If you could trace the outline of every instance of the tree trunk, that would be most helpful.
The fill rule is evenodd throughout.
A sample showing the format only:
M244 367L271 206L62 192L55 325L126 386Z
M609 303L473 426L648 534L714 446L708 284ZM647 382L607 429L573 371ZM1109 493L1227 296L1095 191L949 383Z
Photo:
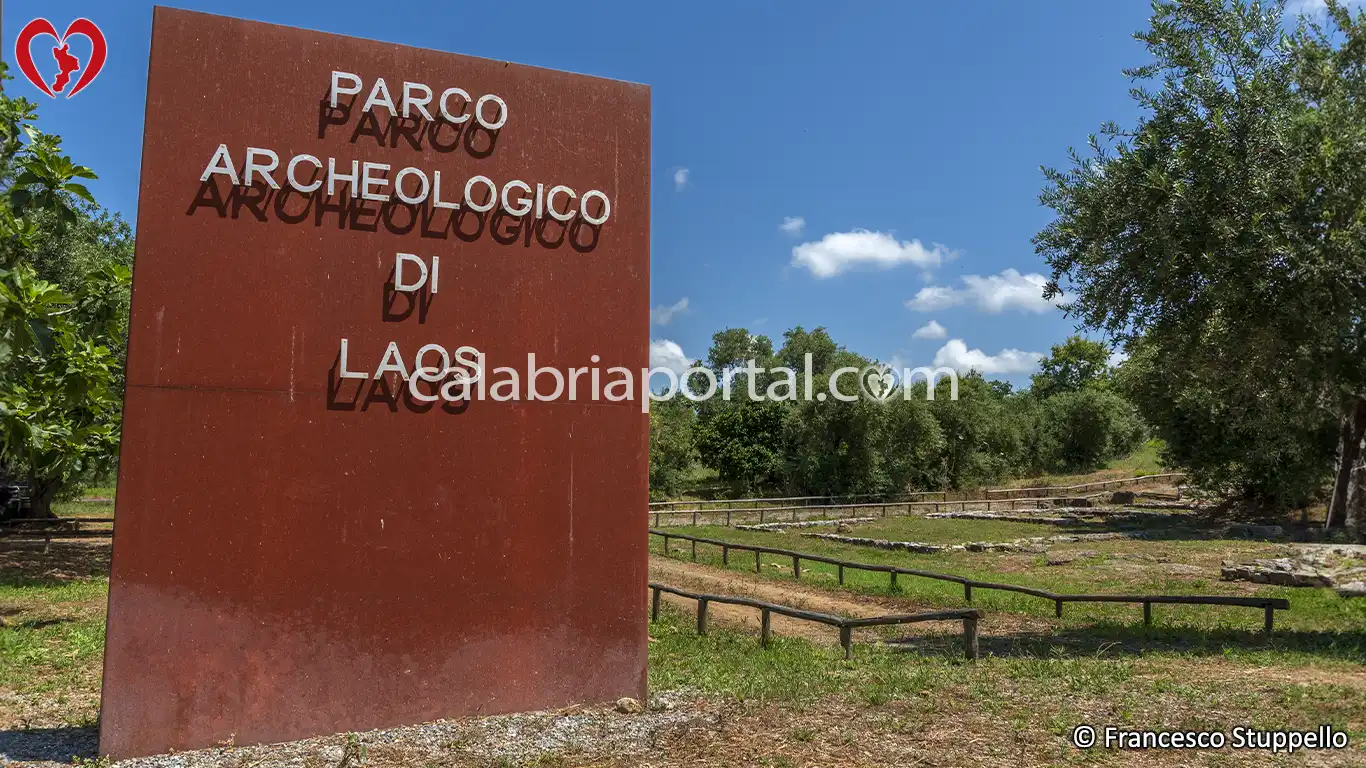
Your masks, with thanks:
M1366 542L1366 446L1363 446L1358 455L1357 463L1352 472L1352 480L1345 509L1345 527L1350 540Z
M1366 489L1361 488L1362 478L1358 470L1366 454L1363 448L1363 442L1366 438L1366 398L1356 398L1341 420L1338 455L1338 469L1333 493L1329 504L1325 525L1330 528L1348 525L1349 514L1353 519L1358 526L1361 519L1361 505L1366 502Z
M59 480L44 478L29 477L31 506L22 517L29 519L41 519L57 517L52 511L52 504L61 485Z

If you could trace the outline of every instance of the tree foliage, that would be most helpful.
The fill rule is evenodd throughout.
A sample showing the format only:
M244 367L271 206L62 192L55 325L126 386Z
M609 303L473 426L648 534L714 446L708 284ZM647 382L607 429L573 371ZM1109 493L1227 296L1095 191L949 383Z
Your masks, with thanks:
M1290 32L1283 25L1283 4L1232 0L1156 2L1149 29L1139 34L1153 62L1129 71L1143 116L1130 128L1107 123L1066 171L1045 169L1049 184L1040 198L1058 217L1036 237L1036 248L1052 267L1049 297L1066 290L1074 298L1066 307L1083 325L1144 351L1147 382L1130 378L1130 390L1177 460L1199 477L1257 501L1281 504L1307 499L1317 491L1328 468L1310 471L1323 457L1324 425L1340 424L1346 475L1366 435L1366 417L1356 431L1348 428L1366 393L1366 126L1366 23L1332 3L1323 26L1304 19ZM1366 501L1361 481L1351 495L1359 509ZM1284 467L1268 485L1265 472Z
M126 229L99 214L89 191L80 180L94 178L93 172L62 154L60 139L37 130L35 104L0 94L0 474L20 475L30 484L34 515L49 515L51 501L71 480L102 468L116 455L121 407L121 353L126 335L129 271ZM103 244L89 235L102 229L112 234Z
M959 376L957 400L945 396L947 388L941 381L931 401L924 380L896 390L885 401L863 396L850 399L817 396L831 391L831 380L840 368L860 370L876 362L839 345L823 328L807 330L799 326L785 332L783 345L775 351L769 339L737 327L716 333L706 359L718 379L730 378L732 395L680 406L696 418L691 427L698 462L714 471L735 496L771 491L799 495L851 495L890 496L910 490L975 488L1030 473L1089 470L1130 452L1146 435L1133 405L1109 388L1108 346L1075 338L1059 345L1042 369L1054 394L1043 396L1033 390L1015 391L1010 385L970 372ZM671 493L673 479L653 474L665 465L665 455L682 456L673 441L685 431L680 427L665 431L680 416L652 416L652 486L656 493ZM858 379L846 372L837 379L838 391L847 398L861 394ZM799 373L793 387L774 368L786 368ZM809 364L812 374L810 398L801 377ZM665 406L680 409L676 399Z
M1040 362L1040 370L1031 378L1031 391L1038 397L1047 397L1062 393L1076 392L1086 387L1103 385L1108 380L1110 348L1102 342L1085 339L1079 336L1071 336L1061 345L1053 346L1050 354Z
M680 493L683 489L689 472L696 462L696 452L694 432L696 417L689 401L683 398L673 398L654 403L649 415L650 432L649 487L653 496L666 497Z

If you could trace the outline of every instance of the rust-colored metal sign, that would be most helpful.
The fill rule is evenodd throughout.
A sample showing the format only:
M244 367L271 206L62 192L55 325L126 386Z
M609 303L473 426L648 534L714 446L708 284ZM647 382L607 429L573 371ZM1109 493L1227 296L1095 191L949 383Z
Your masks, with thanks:
M614 365L637 374L648 364L649 92L644 86L159 7L154 18L138 222L132 323L101 715L101 752L118 758L234 741L255 743L463 715L516 711L645 694L647 426L639 400L605 393ZM529 354L536 369L593 368L555 398L553 375L527 376Z

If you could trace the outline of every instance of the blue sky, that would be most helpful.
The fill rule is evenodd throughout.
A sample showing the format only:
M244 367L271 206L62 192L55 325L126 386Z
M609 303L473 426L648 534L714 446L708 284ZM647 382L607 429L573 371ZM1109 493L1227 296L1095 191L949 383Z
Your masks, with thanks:
M646 83L653 93L652 352L657 361L704 355L713 331L739 325L775 338L794 325L827 327L836 340L863 354L898 363L973 365L999 377L1024 384L1035 357L1073 332L1073 322L1038 298L1034 277L1046 271L1029 240L1051 217L1037 202L1042 165L1058 165L1106 119L1129 121L1136 115L1121 69L1147 59L1132 33L1145 25L1147 0L943 3L893 2L537 3L278 2L186 0L180 7ZM101 175L91 188L102 202L132 220L136 203L152 4L125 0L10 0L3 4L3 53L12 66L15 35L33 16L47 16L60 31L77 16L95 20L109 40L109 60L95 82L71 100L50 100L21 78L9 87L40 102L40 127L64 136L68 153ZM79 39L73 47L83 61L88 47Z

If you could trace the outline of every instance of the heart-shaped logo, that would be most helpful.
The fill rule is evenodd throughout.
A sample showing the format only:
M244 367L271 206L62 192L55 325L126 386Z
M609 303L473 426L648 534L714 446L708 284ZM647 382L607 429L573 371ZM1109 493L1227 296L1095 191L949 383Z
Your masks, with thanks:
M886 365L868 365L859 372L859 383L862 390L867 396L880 402L885 401L896 391L898 382L893 370Z
M106 37L90 19L80 18L72 22L60 37L51 22L43 18L36 18L29 22L20 32L16 40L15 58L20 70L33 85L51 98L65 90L73 74L80 70L80 77L70 89L65 91L67 99L75 95L92 82L104 65L107 55ZM44 81L32 57L29 44L36 38L43 35L52 37L58 44L51 49L57 64L57 73L51 85ZM83 68L79 59L70 51L69 40L74 36L84 36L91 42L92 48L89 60Z

